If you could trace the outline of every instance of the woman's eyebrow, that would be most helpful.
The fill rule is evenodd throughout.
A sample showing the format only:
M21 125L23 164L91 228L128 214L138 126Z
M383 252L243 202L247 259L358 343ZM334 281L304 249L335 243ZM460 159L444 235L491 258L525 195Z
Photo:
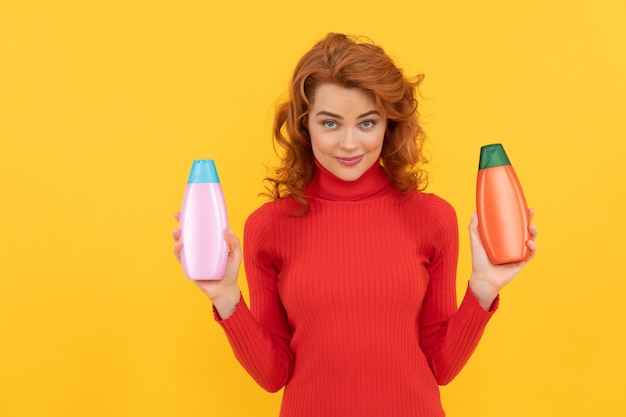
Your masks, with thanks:
M323 115L343 120L343 117L337 114L323 110L315 114L317 116Z
M376 114L374 115L380 115L380 112L376 110L371 110L362 114L357 117L358 119L366 117L370 115Z
M343 117L337 114L327 111L323 110L315 114L317 116L323 115L343 120ZM359 119L366 117L373 114L380 115L379 111L375 110L371 110L362 114L357 117Z

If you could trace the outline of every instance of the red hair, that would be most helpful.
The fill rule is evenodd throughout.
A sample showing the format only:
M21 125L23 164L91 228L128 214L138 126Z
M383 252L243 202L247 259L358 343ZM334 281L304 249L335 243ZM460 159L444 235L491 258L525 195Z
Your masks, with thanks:
M428 175L419 167L427 162L422 150L425 135L418 122L416 91L423 78L422 73L413 80L407 79L384 50L367 39L349 37L342 34L330 33L301 58L295 69L289 91L289 98L277 107L274 124L274 140L285 151L281 156L281 164L274 172L274 176L265 179L271 184L268 188L270 198L277 199L292 196L304 206L302 212L308 211L308 205L303 191L312 178L316 168L307 126L308 118L316 88L322 83L332 83L348 88L359 88L375 96L377 107L388 120L380 159L386 173L394 187L403 193L426 188Z

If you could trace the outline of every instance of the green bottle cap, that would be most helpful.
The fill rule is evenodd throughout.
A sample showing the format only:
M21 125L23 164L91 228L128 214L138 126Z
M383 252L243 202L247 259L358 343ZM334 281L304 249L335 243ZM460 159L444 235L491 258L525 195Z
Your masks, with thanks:
M503 147L501 144L489 144L481 147L479 164L479 170L487 168L495 167L500 166L511 165L511 164Z

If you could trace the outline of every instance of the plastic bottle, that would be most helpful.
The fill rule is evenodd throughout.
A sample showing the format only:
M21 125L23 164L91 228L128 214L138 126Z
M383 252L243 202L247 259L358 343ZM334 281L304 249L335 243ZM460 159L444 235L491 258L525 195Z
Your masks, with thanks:
M194 160L184 194L180 218L181 240L183 247L181 254L181 261L185 275L189 280L218 280L223 277L226 265L229 249L224 237L224 233L228 226L227 214L224 196L215 165L214 160Z
M494 264L502 264L522 261L528 259L530 251L526 244L530 234L528 230L530 219L529 212L521 185L502 145L498 144L492 144L481 147L476 190L476 202L480 236L490 261Z

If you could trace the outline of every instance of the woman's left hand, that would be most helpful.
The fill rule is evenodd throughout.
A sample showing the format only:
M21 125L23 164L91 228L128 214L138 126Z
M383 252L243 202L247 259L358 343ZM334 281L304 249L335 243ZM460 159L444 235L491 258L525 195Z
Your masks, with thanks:
M479 303L485 310L489 310L493 302L503 287L508 284L535 255L537 250L537 246L535 242L538 232L534 224L529 225L530 238L526 243L530 251L530 255L528 259L524 261L500 265L495 265L490 262L483 245L478 230L478 219L476 213L473 213L471 221L469 225L470 241L470 245L472 256L472 272L469 283L470 287L478 299ZM531 221L534 215L534 210L530 208L529 212Z

